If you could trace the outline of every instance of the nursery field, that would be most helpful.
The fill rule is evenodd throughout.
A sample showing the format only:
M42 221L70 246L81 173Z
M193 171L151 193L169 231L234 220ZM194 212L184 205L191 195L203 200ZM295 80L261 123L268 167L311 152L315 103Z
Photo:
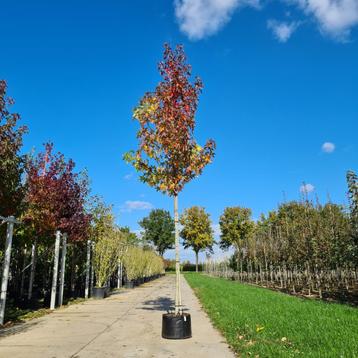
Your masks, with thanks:
M213 278L202 274L188 273L184 275L191 287L192 287L215 326L221 331L234 351L244 356L249 355L256 357L358 357L358 309L350 306L298 298L266 289L238 283L219 278Z

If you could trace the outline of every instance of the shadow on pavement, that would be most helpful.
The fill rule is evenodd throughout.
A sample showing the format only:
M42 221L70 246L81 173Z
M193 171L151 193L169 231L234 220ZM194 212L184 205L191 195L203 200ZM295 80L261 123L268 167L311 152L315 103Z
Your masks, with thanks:
M149 310L158 311L174 311L175 303L173 299L168 297L162 297L158 298L154 300L148 300L143 302L143 306L137 309ZM184 312L189 310L185 308L184 308L181 310Z
M13 335L19 333L24 332L32 328L38 324L40 322L36 321L32 321L34 322L18 323L16 323L8 327L1 328L0 331L0 339L5 337Z
M153 300L148 300L143 302L143 307L139 308L142 309L146 310L163 311L168 311L173 309L174 307L174 300L168 297L158 297L157 299Z

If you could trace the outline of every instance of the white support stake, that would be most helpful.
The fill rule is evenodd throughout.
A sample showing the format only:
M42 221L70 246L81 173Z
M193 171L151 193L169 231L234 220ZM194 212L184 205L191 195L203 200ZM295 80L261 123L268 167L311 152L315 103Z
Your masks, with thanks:
M56 297L57 284L58 272L59 251L60 243L60 239L61 235L60 231L57 231L56 234L55 248L54 259L54 263L53 276L51 294L51 298L50 309L53 310L55 309Z
M86 299L89 298L89 294L90 278L90 272L91 254L91 246L92 244L90 240L87 240L87 254L86 269L85 288L85 297Z
M66 261L67 241L67 235L65 232L62 236L62 249L61 264L60 281L59 298L58 302L59 306L62 306L63 302L64 285L65 277L65 267Z
M13 231L15 219L12 215L7 221L7 231L5 247L5 253L3 267L3 271L1 284L0 305L0 325L3 325L4 321L5 310L7 290L8 281L11 255L11 251Z

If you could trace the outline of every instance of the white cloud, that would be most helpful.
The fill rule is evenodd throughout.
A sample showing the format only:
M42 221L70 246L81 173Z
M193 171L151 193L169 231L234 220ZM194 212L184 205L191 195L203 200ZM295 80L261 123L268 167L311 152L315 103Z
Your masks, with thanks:
M140 210L149 210L153 208L153 206L150 202L142 201L126 201L124 205L121 209L122 212L130 212Z
M176 17L179 23L180 30L188 36L192 40L198 40L218 32L227 22L229 22L234 12L237 8L245 6L258 7L259 5L259 0L174 0Z
M187 35L192 40L199 40L216 33L225 25L230 21L235 11L240 8L245 7L252 7L257 9L261 9L261 0L174 0L175 14L177 20L181 31ZM339 41L346 42L349 38L352 28L358 25L358 0L281 0L283 6L296 5L302 10L306 16L315 19L322 34L327 35ZM303 22L280 22L269 19L268 26L273 32L276 38L281 42L286 42L297 28ZM290 12L286 9L286 16L290 16Z
M323 142L322 148L321 148L323 152L327 153L331 153L334 152L335 148L335 144L331 142L325 142L324 144Z
M316 189L315 188L312 184L307 183L309 184L304 184L300 186L300 192L304 194L307 194L312 192Z
M350 34L351 29L358 24L358 0L292 0L295 2L302 8L307 15L313 15L318 23L320 28L321 32L329 35L341 41L346 41Z
M285 22L281 22L276 20L269 20L267 23L267 27L272 30L274 35L279 42L284 43L288 41L288 40L296 29L298 28L299 24L298 22L293 22L289 23L284 21Z

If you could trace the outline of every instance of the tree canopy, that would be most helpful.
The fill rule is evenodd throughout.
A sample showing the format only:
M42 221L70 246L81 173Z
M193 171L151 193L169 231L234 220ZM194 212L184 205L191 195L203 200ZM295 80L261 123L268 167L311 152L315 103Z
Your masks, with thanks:
M195 177L199 176L206 165L211 162L214 155L215 142L209 139L202 148L195 140L193 134L195 126L195 115L198 104L198 98L202 88L202 81L197 77L193 83L190 82L191 68L186 62L186 58L182 46L177 46L174 51L166 43L164 54L164 60L159 63L159 72L163 79L158 85L154 92L147 92L140 101L139 105L134 110L133 117L139 121L140 128L137 134L139 141L139 146L137 150L126 153L124 159L133 165L137 171L141 172L140 179L157 190L175 197L183 188L185 184Z
M87 238L91 216L87 214L85 209L86 199L88 192L88 182L86 177L74 172L75 163L72 160L66 161L63 154L59 153L53 153L53 145L49 143L45 145L45 151L30 159L27 166L27 191L26 198L27 210L23 218L32 225L40 235L45 235L58 230L68 233L70 241L80 241Z
M198 253L203 250L208 250L212 251L212 247L214 243L213 232L210 217L203 207L193 206L193 207L186 209L182 215L181 214L180 222L183 227L179 235L184 239L183 243L185 248L191 247L194 251L196 255L196 271L198 271Z
M24 172L25 162L25 156L20 154L23 142L23 135L28 131L26 126L17 126L20 119L20 114L10 112L10 106L14 104L14 100L7 96L7 85L4 80L0 80L0 215L5 216L14 215L18 215L21 210L23 198L25 193L25 189L22 183L22 177Z
M229 207L225 208L224 213L220 217L220 221L219 221L221 233L220 240L220 247L224 249L234 246L237 250L241 250L245 242L247 242L252 236L254 229L254 223L251 219L251 209L247 208L243 208L236 206L238 207Z
M161 209L155 209L150 212L148 216L142 219L139 224L143 229L143 240L152 243L155 247L160 256L163 256L164 252L169 249L172 249L175 241L174 232L174 221L169 212L165 210Z

